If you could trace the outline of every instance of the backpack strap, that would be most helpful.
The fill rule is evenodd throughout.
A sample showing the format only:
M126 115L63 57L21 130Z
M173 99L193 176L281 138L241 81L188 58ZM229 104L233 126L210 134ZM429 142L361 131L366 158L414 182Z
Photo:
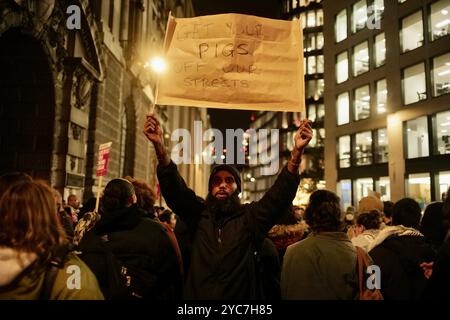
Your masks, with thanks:
M50 262L48 268L45 273L43 287L41 291L40 300L50 300L52 290L58 273L64 266L65 259L67 255L70 251L67 246L63 246L58 248L54 256Z

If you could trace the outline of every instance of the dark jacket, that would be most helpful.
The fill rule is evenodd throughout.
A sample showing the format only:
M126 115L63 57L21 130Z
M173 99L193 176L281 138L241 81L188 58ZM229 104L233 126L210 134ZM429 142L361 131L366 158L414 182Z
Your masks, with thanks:
M164 227L159 223L147 217L145 212L134 205L123 210L103 214L95 226L82 239L78 248L82 252L81 256L97 277L102 291L107 291L108 283L106 268L106 258L99 236L107 235L108 246L117 258L131 267L144 270L157 277L158 300L169 300L181 297L181 275L175 251Z
M433 299L448 300L450 296L449 287L450 289L450 240L448 240L440 249L434 262L432 274L427 283L423 296L424 299Z
M381 291L385 300L403 300L420 299L426 284L426 280L423 269L419 266L423 262L431 262L434 258L434 251L422 235L413 229L408 229L402 226L393 226L384 228L375 239L376 243L371 246L375 247L369 251L375 265L379 266L381 273ZM400 230L383 239L385 233L396 229Z
M194 234L190 267L185 286L185 299L258 299L263 297L261 283L257 276L254 252L259 250L266 234L276 221L278 213L286 211L295 196L300 179L298 174L291 174L285 167L273 185L260 201L241 206L240 210L228 217L219 225L214 221L212 213L205 209L205 204L197 199L194 191L188 188L178 172L175 164L171 162L166 168L158 167L158 177L163 195L169 207L180 216Z

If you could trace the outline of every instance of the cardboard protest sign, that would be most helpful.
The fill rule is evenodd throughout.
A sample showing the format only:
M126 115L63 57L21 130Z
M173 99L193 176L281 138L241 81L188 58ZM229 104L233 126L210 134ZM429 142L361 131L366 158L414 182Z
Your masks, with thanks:
M156 103L164 105L178 105L204 107L298 112L304 110L303 42L300 24L298 20L291 21L277 20L239 14L222 14L217 15L175 19L170 15L167 28L164 47L167 64L166 72L160 75Z

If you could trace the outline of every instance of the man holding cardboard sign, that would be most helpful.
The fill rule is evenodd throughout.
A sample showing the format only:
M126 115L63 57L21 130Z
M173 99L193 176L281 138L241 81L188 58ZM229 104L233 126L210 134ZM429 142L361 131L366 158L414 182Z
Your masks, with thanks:
M170 159L164 145L163 133L158 120L154 114L148 114L143 133L153 143L159 163L157 172L162 194L170 208L186 222L194 238L191 256L191 263L186 284L184 297L188 299L263 299L265 295L262 286L264 274L261 274L261 265L259 254L265 236L281 214L287 210L295 196L300 181L299 168L303 151L313 136L310 121L303 120L295 137L295 145L289 163L280 173L274 184L260 201L242 205L238 196L241 191L241 179L238 171L230 165L222 164L214 168L209 179L209 192L205 202L199 200L180 175L175 164Z

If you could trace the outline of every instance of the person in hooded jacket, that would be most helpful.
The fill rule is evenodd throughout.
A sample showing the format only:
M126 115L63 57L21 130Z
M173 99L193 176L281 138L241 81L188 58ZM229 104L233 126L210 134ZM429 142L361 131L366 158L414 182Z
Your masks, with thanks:
M163 141L163 133L159 122L154 114L148 114L143 133L153 143L159 163L157 171L162 193L169 207L183 219L194 235L190 266L185 287L184 297L188 299L216 300L229 299L264 299L262 283L256 275L258 270L256 259L268 230L275 224L278 215L287 210L295 196L300 181L299 168L303 150L312 138L311 121L303 120L295 137L295 146L287 166L283 168L274 184L266 193L260 201L242 205L238 196L241 191L241 181L238 170L232 166L223 164L214 167L209 179L209 192L204 203L198 200L193 190L189 189L180 175L174 162L170 160Z
M423 292L427 280L422 269L421 264L425 262L431 262L434 258L434 251L426 241L423 235L418 231L421 214L421 210L419 205L415 200L408 198L404 198L394 204L392 215L392 225L382 229L376 238L368 247L369 255L372 257L374 264L380 268L381 276L381 292L385 300L404 300L419 299Z
M73 253L68 250L69 244L63 229L57 217L57 211L52 189L44 182L27 179L16 182L3 192L0 199L0 300L36 300L40 299L51 300L102 300L103 296L93 272Z
M136 206L136 196L133 185L125 179L113 179L106 186L101 201L100 218L92 229L86 233L79 243L78 249L81 253L81 257L97 276L101 288L105 295L105 299L115 299L112 290L112 285L108 276L108 267L105 246L109 249L118 260L129 268L140 270L141 275L144 272L155 281L154 287L146 287L140 298L159 300L175 300L181 296L181 277L176 254L164 227L160 223L149 218L147 213ZM142 281L138 278L131 281Z
M426 289L424 290L423 297L425 299L444 300L448 300L450 283L450 237L450 187L446 193L446 196L442 208L442 212L443 226L446 230L446 234L443 243L438 252L434 262L430 263L423 263L422 266L428 278Z

